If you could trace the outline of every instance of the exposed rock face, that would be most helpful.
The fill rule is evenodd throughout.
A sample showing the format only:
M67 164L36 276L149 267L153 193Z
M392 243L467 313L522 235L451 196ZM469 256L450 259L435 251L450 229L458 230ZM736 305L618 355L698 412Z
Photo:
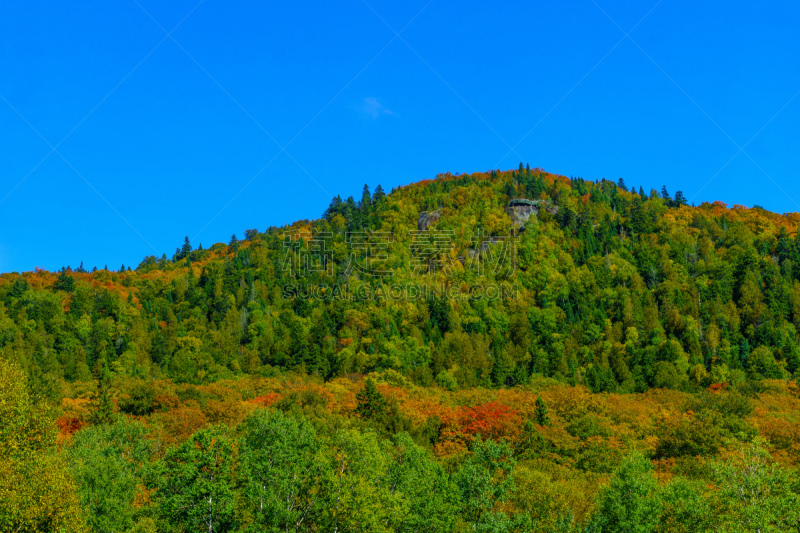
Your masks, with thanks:
M522 229L531 216L538 215L539 210L543 209L552 215L556 214L558 210L558 206L550 205L547 202L539 200L515 199L510 201L506 208L506 212L510 217L514 225L518 226Z
M523 199L515 199L510 202L506 209L507 214L510 216L513 224L522 227L529 220L532 215L538 215L538 208L534 202L534 201Z
M426 230L440 219L440 214L438 209L434 211L429 213L425 212L420 213L418 224L418 230L422 231Z

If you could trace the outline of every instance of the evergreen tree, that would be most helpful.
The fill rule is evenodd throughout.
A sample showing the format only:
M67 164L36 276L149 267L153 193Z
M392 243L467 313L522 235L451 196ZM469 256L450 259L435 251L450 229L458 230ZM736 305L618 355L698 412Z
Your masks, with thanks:
M190 237L186 236L182 247L181 250L182 257L184 257L190 253L191 253L192 249L189 238Z
M550 426L550 421L548 413L548 408L546 404L542 399L540 395L537 394L536 407L536 421L538 425L545 426Z
M373 203L377 205L378 204L385 199L386 195L381 185L379 184L378 184L375 189L373 195L372 200L373 198Z
M359 205L360 209L364 212L369 212L372 203L370 191L368 184L364 184L361 200Z
M66 269L62 269L58 277L54 286L54 290L62 290L71 294L74 290L74 278L67 273Z
M627 191L628 190L625 183L624 179L620 177L617 183L617 187L622 190L625 191Z
M371 379L367 379L364 388L356 394L357 403L356 412L363 418L375 420L380 418L388 409L389 403L378 390L375 384Z
M740 363L743 369L748 367L748 361L751 349L750 344L747 338L744 338L740 346L739 354L740 358Z
M114 400L115 393L112 389L112 376L105 361L103 361L98 380L97 390L93 395L90 405L90 421L95 424L106 424L110 423L114 415Z

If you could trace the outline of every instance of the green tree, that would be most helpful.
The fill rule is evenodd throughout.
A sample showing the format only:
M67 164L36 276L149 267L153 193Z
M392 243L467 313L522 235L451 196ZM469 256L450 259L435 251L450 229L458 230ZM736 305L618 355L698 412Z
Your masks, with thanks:
M202 531L212 533L234 530L234 496L232 474L232 465L235 459L230 439L218 428L203 428L194 433L188 440L173 450L168 451L164 459L158 463L153 473L153 480L156 490L154 497L165 525L170 524L178 531Z
M18 365L0 358L0 451L0 531L27 533L62 533L88 531L65 456L56 446L56 434L50 407L31 398L26 386L26 375Z
M114 398L117 392L112 389L112 376L104 360L98 381L97 390L93 393L90 405L90 421L95 424L105 424L110 423L114 415Z
M245 481L244 493L248 510L253 516L253 531L298 531L317 522L322 511L324 486L320 486L325 464L319 455L320 449L314 430L306 420L288 417L279 411L258 410L243 423L243 437L241 453L241 472Z
M319 524L319 531L391 533L399 528L409 511L408 498L391 483L392 452L388 442L379 440L374 432L361 433L351 430L344 430L336 433L324 455L328 463L325 479L325 490L321 491L325 499L325 512Z
M718 461L714 464L715 476L720 488L719 493L720 504L726 511L723 522L723 530L732 533L752 532L757 533L769 533L785 531L797 531L800 524L800 499L796 491L797 480L791 472L775 464L761 439L755 439L753 442L741 448L735 458L726 462Z
M186 236L184 242L184 243L181 249L181 253L182 257L184 257L190 253L192 252L192 247L188 236Z
M386 195L381 185L379 183L375 189L373 193L372 199L374 204L377 205L381 203L385 199Z
M548 413L548 409L546 403L542 400L541 396L537 394L536 407L536 421L538 425L545 426L549 426L550 422Z
M369 187L366 183L363 188L362 193L361 201L359 206L363 212L369 212L372 203L372 199Z
M57 278L54 287L55 290L62 290L71 294L74 290L75 285L74 281L74 277L69 274L66 269L62 269Z
M364 388L356 394L357 404L356 413L364 419L378 420L387 412L389 405L387 401L377 388L373 380L368 378L365 382Z
M395 531L403 533L440 533L451 532L457 510L458 493L455 486L441 467L426 450L416 445L407 433L400 433L394 437L393 462L389 465L388 484L404 495L408 500L408 511L400 520Z
M82 505L86 512L87 521L93 530L99 532L127 531L134 526L137 513L134 503L138 485L142 484L144 466L148 464L151 454L151 443L146 439L147 429L143 424L120 417L113 424L89 427L76 433L68 449L70 471L75 480Z
M514 524L502 508L514 488L513 475L516 461L513 457L513 451L508 444L477 440L473 445L471 456L452 477L460 494L461 516L465 523L474 531L509 531Z
M653 474L651 462L639 453L634 453L627 457L615 472L608 487L601 491L595 514L592 521L596 531L604 533L648 533L656 531L661 511L662 504L658 490L657 482Z

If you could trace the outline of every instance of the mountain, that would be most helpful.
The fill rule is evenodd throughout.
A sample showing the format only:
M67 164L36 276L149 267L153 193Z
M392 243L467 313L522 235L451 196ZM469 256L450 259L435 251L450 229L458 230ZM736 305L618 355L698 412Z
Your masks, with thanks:
M517 170L457 175L445 174L391 191L365 187L360 199L335 197L321 219L299 221L287 227L245 231L245 239L193 251L188 238L171 259L148 256L133 270L69 270L1 275L0 280L0 352L38 374L73 380L88 380L105 366L124 375L203 383L244 373L267 375L293 369L325 378L390 369L421 385L436 383L449 389L522 384L537 374L572 384L585 384L593 391L643 391L651 387L685 389L789 377L800 368L800 349L796 327L800 321L800 242L797 237L799 214L778 215L762 209L716 203L690 207L680 191L674 195L602 180L597 183L521 167Z
M0 276L0 531L43 531L186 531L565 532L790 531L800 525L800 390L795 381L800 363L797 327L800 317L800 216L718 203L689 206L683 194L566 177L519 165L519 169L437 177L390 191L365 186L360 199L335 197L320 219L243 233L245 237L194 251L188 237L171 258L145 257L135 269L38 271Z

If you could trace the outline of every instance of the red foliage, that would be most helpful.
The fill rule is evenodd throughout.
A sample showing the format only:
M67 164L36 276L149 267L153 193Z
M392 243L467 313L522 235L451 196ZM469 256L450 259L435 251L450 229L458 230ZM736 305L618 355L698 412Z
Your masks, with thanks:
M519 411L498 402L491 402L483 405L462 408L458 416L462 431L466 434L472 436L480 435L486 439L496 439L509 436L520 424Z
M63 415L55 421L58 428L59 435L67 437L71 436L86 425L81 420L67 415Z
M522 421L519 411L499 402L490 402L485 404L468 407L462 407L454 411L443 410L437 414L442 422L441 440L436 446L436 453L441 456L454 454L465 450L474 439L479 436L484 439L498 440L503 439L513 440L518 437Z
M275 403L278 399L282 398L280 394L273 392L266 395L257 397L249 400L250 403L254 403L260 406L268 407Z

